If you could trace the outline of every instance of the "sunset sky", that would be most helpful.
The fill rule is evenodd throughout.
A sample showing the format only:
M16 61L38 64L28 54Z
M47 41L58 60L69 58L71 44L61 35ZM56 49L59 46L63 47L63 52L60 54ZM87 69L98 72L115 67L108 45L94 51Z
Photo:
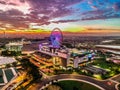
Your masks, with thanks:
M116 35L120 35L120 0L0 0L0 31L5 30L9 32L10 30L21 31L23 32L24 30L37 29L42 31L43 32L50 31L56 27L60 28L63 31L71 33L80 33L105 34Z

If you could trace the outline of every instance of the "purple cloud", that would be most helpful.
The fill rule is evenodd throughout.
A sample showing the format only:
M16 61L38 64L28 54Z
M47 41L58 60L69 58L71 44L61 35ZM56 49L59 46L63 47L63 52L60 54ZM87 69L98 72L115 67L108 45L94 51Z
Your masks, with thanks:
M51 23L59 23L70 22L74 22L78 20L62 20L58 21L50 22L49 21L55 18L67 16L72 15L75 11L76 10L68 7L77 3L79 3L84 0L64 0L66 1L62 0L20 0L15 2L11 2L10 0L7 1L0 1L1 4L11 5L16 7L17 6L22 5L22 3L26 3L30 5L31 8L29 9L30 13L29 14L25 14L22 12L16 9L11 9L4 11L1 10L0 15L0 21L7 24L11 24L14 27L26 27L31 23L38 23L40 25L45 25L43 24L47 25Z
M76 22L80 20L91 20L104 19L115 18L119 18L120 16L118 13L115 12L120 10L120 4L119 2L113 3L110 2L108 3L109 0L88 0L87 3L89 9L84 11L83 12L81 7L79 11L80 12L78 12L79 6L73 7L71 6L73 5L81 2L85 0L15 0L16 2L9 0L0 0L0 2L1 6L6 5L7 5L11 8L7 9L5 7L3 11L1 8L0 15L0 21L4 23L10 24L14 27L28 27L30 23L36 23L39 25L48 25L51 23L63 23L72 22ZM73 19L53 21L51 21L56 19L54 18L60 18L68 16L71 16L70 19L74 13ZM26 9L24 10L22 6L21 8L22 4ZM79 17L75 17L75 13L77 16L79 14ZM21 7L18 9L19 5ZM74 19L76 18L81 18L79 19ZM12 9L12 7L14 8L16 9ZM82 2L81 6L83 4ZM27 14L24 14L26 13L27 11ZM83 14L80 14L79 13L82 13ZM24 11L25 13L23 13ZM22 11L19 11L20 10Z
M115 3L113 4L113 8L115 11L119 11L120 9L120 2Z
M7 4L10 5L17 6L17 4L15 3L14 3L11 2Z
M28 2L30 5L32 9L31 8L31 12L33 12L37 14L45 14L51 18L59 17L63 17L64 16L69 15L74 12L74 10L70 8L66 8L69 6L80 2L83 0L64 0L66 1L62 0L28 0Z
M117 18L120 18L120 14L105 15L103 14L104 15L93 16L80 19L83 20L98 20L101 19L99 20L104 19Z
M103 9L99 9L85 12L81 14L82 16L81 20L94 20L105 19L116 18L120 18L120 13L116 13L116 11L114 11L115 9L118 10L119 10L119 7L118 2L117 4L113 4L117 6L115 7L114 5L114 9L112 7Z
M63 23L72 22L76 22L81 20L79 19L75 19L77 20L64 20L52 21L52 23Z
M22 12L16 9L12 9L5 12L10 15L20 15L18 16L23 15L24 15Z
M95 10L82 13L81 15L90 15L91 14L96 15L100 15L110 11L112 9L107 9L103 10Z
M25 0L18 0L22 3L25 3Z
M13 26L14 27L22 27L20 26L26 27L25 20L26 22L25 18L21 17L25 15L22 13L22 12L15 9L11 9L13 10L3 11L1 11L0 14L0 21L5 24L9 24Z
M0 4L6 5L7 3L4 1L0 1Z

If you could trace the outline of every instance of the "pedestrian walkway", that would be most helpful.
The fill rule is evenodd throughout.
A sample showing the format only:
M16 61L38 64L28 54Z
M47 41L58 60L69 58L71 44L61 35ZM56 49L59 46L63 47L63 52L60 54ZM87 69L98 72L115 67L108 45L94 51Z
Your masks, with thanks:
M120 83L120 74L117 75L111 78L110 79Z
M7 83L8 82L7 78L3 69L2 68L3 74L4 83Z
M12 73L13 71L14 76L17 74L14 68L11 67Z

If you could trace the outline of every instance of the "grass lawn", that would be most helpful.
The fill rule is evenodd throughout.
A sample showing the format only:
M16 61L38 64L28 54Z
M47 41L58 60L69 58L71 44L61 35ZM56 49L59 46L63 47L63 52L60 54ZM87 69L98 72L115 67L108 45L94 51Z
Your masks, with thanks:
M111 70L116 69L120 68L120 66L115 64L111 62L108 62L101 58L99 59L94 60L94 63L93 64L102 68L107 69L111 69L109 70L113 69Z
M61 90L100 90L100 89L94 86L87 83L76 81L70 80L66 80L64 81L60 81L56 83L53 84L59 86L63 89Z
M103 79L105 79L113 76L120 73L120 65L115 64L111 62L107 62L105 58L105 56L101 56L100 58L94 60L93 65L97 66L106 70L109 72L108 74L103 76Z

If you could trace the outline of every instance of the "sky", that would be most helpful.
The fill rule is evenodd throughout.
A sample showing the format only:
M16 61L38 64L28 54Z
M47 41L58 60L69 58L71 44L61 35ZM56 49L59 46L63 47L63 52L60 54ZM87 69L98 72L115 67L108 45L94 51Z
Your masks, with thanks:
M42 30L42 32L50 31L57 27L61 29L63 32L74 33L80 33L99 34L105 34L116 35L120 35L120 0L0 0L0 30L6 30L6 32L12 30L21 31L37 29Z

